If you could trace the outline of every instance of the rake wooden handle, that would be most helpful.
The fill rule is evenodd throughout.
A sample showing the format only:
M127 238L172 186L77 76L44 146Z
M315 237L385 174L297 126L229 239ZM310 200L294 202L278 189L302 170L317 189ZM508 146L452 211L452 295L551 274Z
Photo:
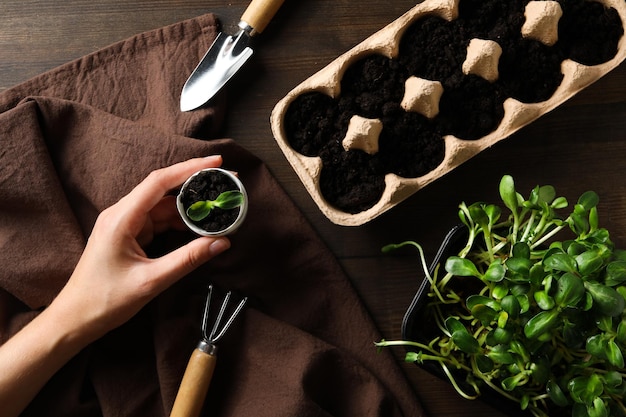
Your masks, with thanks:
M242 16L241 20L253 28L255 32L261 33L267 26L285 0L252 0Z
M170 415L170 417L198 417L202 409L206 396L214 371L216 363L216 356L205 352L199 349L195 349L191 356L186 369Z

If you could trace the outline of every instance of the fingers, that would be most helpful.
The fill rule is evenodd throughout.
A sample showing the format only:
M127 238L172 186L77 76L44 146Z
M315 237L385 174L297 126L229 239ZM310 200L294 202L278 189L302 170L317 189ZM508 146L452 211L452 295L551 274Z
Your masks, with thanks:
M160 292L184 276L190 273L206 262L230 248L230 240L225 237L214 238L208 237L201 237L194 240L172 252L163 256L157 260L153 265L157 272L155 273L162 277L158 283L163 286L159 290Z
M185 230L185 225L178 212L176 205L176 196L166 196L157 203L151 211L150 215L153 225L153 230L155 235L163 232L172 228L180 230Z
M207 168L219 167L222 163L222 157L218 155L202 158L194 158L168 167L153 171L127 195L119 201L125 207L124 209L128 214L127 218L132 219L148 214L162 199L168 192L180 185L191 175L200 170Z

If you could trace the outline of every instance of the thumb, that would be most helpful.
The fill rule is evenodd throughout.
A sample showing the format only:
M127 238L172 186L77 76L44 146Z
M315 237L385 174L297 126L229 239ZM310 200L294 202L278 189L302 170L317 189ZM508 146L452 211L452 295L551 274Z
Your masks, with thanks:
M155 276L161 276L160 290L163 290L193 271L214 257L220 254L230 248L230 240L225 237L200 237L183 246L159 258L153 265L158 272Z

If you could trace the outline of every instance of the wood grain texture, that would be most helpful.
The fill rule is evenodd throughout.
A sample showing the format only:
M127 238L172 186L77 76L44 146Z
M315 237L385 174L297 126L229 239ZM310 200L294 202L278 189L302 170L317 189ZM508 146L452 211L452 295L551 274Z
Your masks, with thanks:
M285 3L265 30L254 42L255 56L229 85L229 110L223 136L231 137L264 160L278 180L311 222L342 264L386 339L399 338L402 316L421 278L417 258L410 252L382 255L379 248L388 243L411 239L423 243L428 256L432 256L448 228L455 224L457 207L461 201L497 201L497 187L500 177L506 173L513 175L520 190L526 192L537 184L552 184L572 202L584 191L592 188L601 196L600 221L610 230L617 246L626 247L626 70L624 64L555 110L418 192L400 205L366 225L350 228L333 225L321 214L274 141L269 126L270 113L276 103L291 89L335 58L398 17L414 5L416 1L394 0L387 2L369 0L290 0ZM210 12L218 14L225 31L234 32L241 16L249 3L245 0L66 0L59 2L44 0L3 0L0 4L0 86L1 91L57 66L135 34ZM474 417L503 415L484 404L462 400L447 385L410 364L401 364L430 415L441 417L455 416ZM396 351L399 362L403 352Z

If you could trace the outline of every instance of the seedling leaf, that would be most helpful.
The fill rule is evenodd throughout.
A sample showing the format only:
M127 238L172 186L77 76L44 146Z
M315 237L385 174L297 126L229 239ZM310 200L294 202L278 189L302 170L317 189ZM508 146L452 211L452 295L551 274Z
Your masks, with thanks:
M203 200L195 202L189 206L186 212L187 215L191 220L196 222L205 219L215 207L225 210L230 210L238 207L242 205L244 201L244 196L242 192L234 190L223 192L214 200Z
M543 334L551 330L558 322L558 309L554 309L549 311L543 311L539 313L530 319L524 327L524 332L526 336L531 339L537 338Z
M473 276L479 278L480 274L477 269L473 262L467 259L455 256L451 256L446 262L445 267L446 271L455 275L460 276Z
M210 213L213 207L212 201L199 201L192 204L187 210L187 216L193 221L199 221L207 217Z
M584 193L583 193L578 200L578 204L582 206L585 210L590 210L598 205L599 201L599 196L593 191L588 191Z
M240 191L227 191L220 194L214 203L215 206L220 208L224 210L228 210L236 208L242 205L244 197Z
M554 253L544 260L544 264L554 270L573 273L577 272L577 266L574 258L566 253L562 252Z
M557 286L557 291L554 298L557 304L562 307L573 307L582 299L585 293L585 290L583 282L579 277L571 273L565 273L558 279Z
M593 304L604 314L614 317L619 315L623 312L625 304L625 300L615 289L599 283L591 281L587 281L584 285L591 296L593 300Z
M514 181L511 175L504 175L501 180L499 187L500 196L506 206L513 212L517 212L518 207L518 203L517 194L515 190Z

